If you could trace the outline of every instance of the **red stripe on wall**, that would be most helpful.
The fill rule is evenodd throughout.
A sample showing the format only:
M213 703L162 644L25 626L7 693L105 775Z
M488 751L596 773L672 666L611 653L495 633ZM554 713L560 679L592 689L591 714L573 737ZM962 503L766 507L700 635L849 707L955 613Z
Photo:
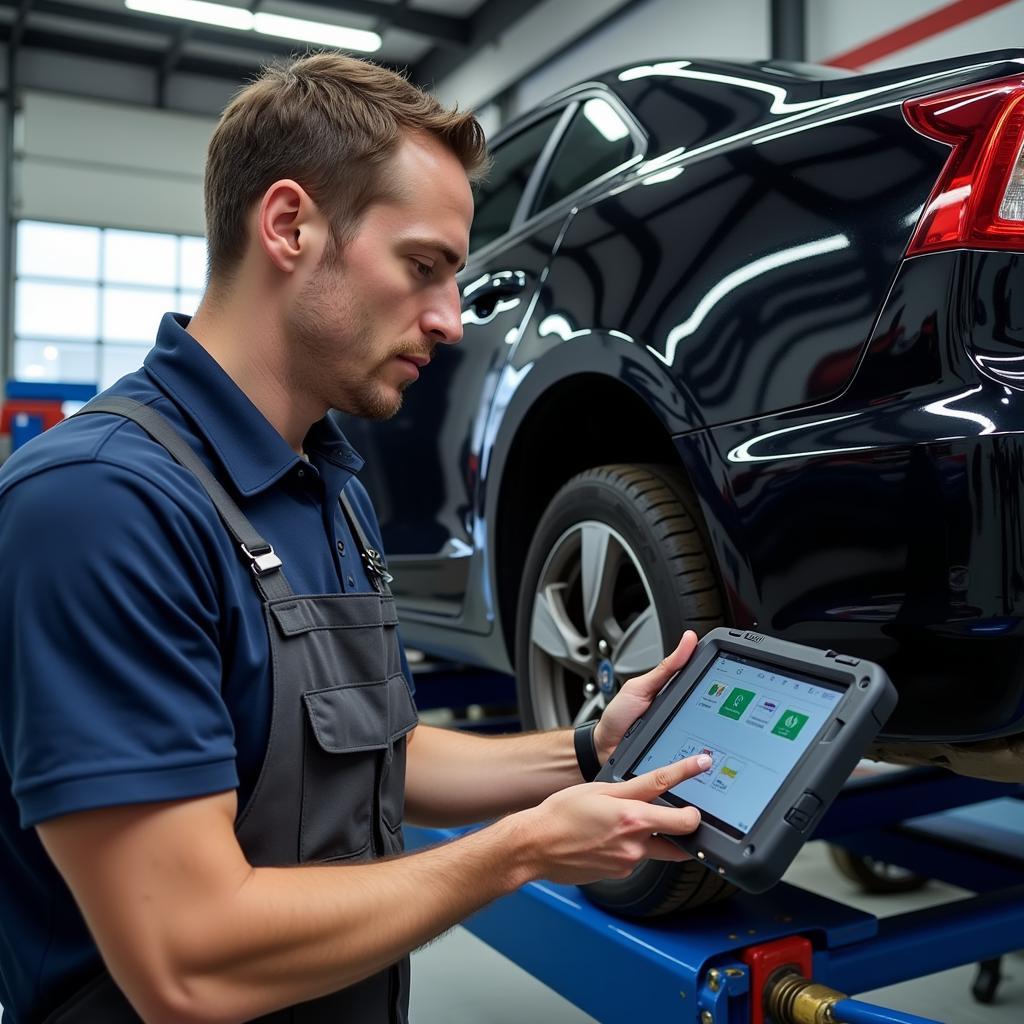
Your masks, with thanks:
M1015 0L956 0L948 4L877 38L846 52L825 60L825 64L855 70L905 48L913 45Z

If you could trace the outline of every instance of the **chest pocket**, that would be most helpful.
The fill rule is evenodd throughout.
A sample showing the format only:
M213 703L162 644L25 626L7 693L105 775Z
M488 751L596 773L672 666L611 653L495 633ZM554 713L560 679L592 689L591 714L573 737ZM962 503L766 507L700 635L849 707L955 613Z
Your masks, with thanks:
M401 849L400 825L404 800L405 738L418 720L402 670L394 600L390 595L357 593L295 597L272 601L266 605L275 683L271 733L259 783L237 826L251 863L276 864L370 858Z
M309 725L304 746L300 848L300 861L357 860L401 850L400 826L404 802L405 738L418 719L403 675L399 674L388 679L365 683L351 683L304 693L303 697Z

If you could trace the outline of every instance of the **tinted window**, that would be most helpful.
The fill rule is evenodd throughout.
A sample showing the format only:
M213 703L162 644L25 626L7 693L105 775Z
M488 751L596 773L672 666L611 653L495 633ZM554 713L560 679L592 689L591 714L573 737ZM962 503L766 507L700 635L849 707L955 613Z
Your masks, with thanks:
M508 230L525 187L553 128L561 115L561 110L535 123L503 144L492 153L493 165L486 181L477 187L475 212L470 241L471 250L478 249Z
M554 203L631 158L634 153L634 143L628 127L622 118L608 102L599 98L592 98L585 101L575 116L559 146L535 209L541 209Z

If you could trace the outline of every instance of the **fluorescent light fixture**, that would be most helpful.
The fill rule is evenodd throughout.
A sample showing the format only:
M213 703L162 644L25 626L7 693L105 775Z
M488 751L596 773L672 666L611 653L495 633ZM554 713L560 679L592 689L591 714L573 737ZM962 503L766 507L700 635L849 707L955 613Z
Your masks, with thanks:
M254 15L254 29L258 33L285 38L333 46L341 49L374 52L380 49L382 42L381 36L374 32L273 14L260 12Z
M586 118L600 133L607 140L611 142L619 141L629 135L629 130L626 124L610 104L600 98L594 98L585 102L583 106L583 113Z
M125 6L132 10L171 17L240 30L250 30L253 25L253 15L249 10L200 0L125 0Z
M264 35L324 45L342 49L375 52L381 48L382 40L378 33L325 23L260 12L255 14L248 9L200 0L125 0L125 6L131 10L244 31L252 31Z

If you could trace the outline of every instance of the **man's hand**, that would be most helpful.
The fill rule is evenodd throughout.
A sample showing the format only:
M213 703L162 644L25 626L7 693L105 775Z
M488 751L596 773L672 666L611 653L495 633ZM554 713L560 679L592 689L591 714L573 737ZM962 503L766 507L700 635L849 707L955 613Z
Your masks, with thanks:
M594 739L602 765L619 744L630 725L646 712L654 698L672 676L685 666L697 645L698 637L692 630L687 630L674 651L669 654L651 671L627 681L605 709L594 733Z
M701 822L697 808L673 808L649 803L668 789L710 767L711 759L705 753L671 764L622 783L591 783L574 786L553 794L536 807L505 819L510 824L518 818L528 837L527 844L532 860L531 875L566 884L581 884L607 878L623 878L629 875L643 859L679 861L689 858L685 851L658 835L680 835L692 833Z

